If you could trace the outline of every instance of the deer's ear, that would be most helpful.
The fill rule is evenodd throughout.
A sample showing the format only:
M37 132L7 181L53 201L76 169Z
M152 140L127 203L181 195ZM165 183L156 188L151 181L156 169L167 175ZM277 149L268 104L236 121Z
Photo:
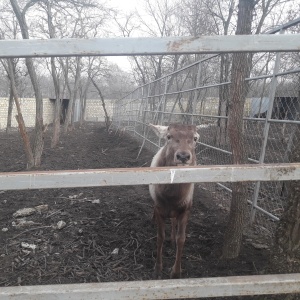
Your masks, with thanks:
M149 122L149 126L155 133L159 138L163 138L165 139L167 135L168 130L168 126L154 125L150 123Z

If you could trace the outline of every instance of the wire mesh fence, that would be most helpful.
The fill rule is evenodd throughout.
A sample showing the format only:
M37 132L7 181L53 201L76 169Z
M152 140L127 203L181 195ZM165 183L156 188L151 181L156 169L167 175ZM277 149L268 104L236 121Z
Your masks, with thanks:
M141 143L141 152L144 146L156 151L164 142L160 140L149 130L148 123L166 125L172 123L191 123L201 125L200 134L200 139L197 149L198 163L208 165L223 165L232 163L232 154L227 132L228 104L230 84L229 80L230 76L229 66L231 59L231 54L204 56L194 63L149 83L139 87L131 93L115 103L113 115L113 125L119 130L125 130L136 137ZM290 161L290 154L296 141L300 136L300 121L299 117L300 107L300 57L299 53L274 53L254 54L252 58L253 68L250 77L246 79L249 84L249 90L244 109L244 140L249 164L262 163L281 163ZM248 191L249 217L272 235L275 220L279 220L286 200L287 186L282 182L257 182L250 185ZM210 183L202 187L210 190L222 205L229 205L231 189L230 184L217 184ZM280 34L284 34L284 26L281 26Z

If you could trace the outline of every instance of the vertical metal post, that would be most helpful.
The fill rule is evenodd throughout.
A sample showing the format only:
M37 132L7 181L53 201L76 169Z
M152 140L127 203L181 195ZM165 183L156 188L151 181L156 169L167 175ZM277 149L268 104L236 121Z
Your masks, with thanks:
M270 124L269 119L273 118L272 117L272 113L274 104L275 95L277 84L277 79L276 75L279 71L281 55L281 52L277 52L276 57L275 64L271 81L270 89L269 94L269 103L266 117L263 135L263 141L260 155L259 162L260 164L264 163L265 156L268 139ZM259 181L255 183L255 185L250 216L250 222L253 223L255 218L257 202L260 188L260 181ZM281 29L280 34L281 34L285 33L283 29Z
M287 147L285 151L283 161L284 163L288 163L289 162L289 158L291 153L294 140L295 136L296 136L296 132L298 128L299 125L294 124L291 126L293 126L288 140ZM298 120L299 116L299 112L296 112L296 114L294 120ZM298 94L299 95L298 98L300 101L300 90Z
M147 110L149 103L150 96L151 90L151 81L148 85L148 89L147 93L145 106L143 114L144 114L143 117L143 122L145 126L144 125L144 131L145 133L145 128L147 128L147 126L145 125L146 121L147 117L146 119L147 114L146 110ZM150 108L149 109L150 111Z
M164 93L161 100L161 105L159 106L163 107L161 109L161 113L160 124L163 125L164 119L164 115L166 108L166 96L168 85L168 75L166 78L165 76L164 92Z
M142 118L143 126L143 140L142 144L140 148L137 156L136 158L137 160L145 144L146 138L147 138L147 134L149 130L147 125L146 122L147 117L146 119L148 105L151 91L151 81L148 85L148 89L145 103L144 110L142 114L143 114L143 120Z
M193 106L192 109L192 124L194 124L194 113L196 112L197 100L199 92L199 90L195 90L194 92L194 96L192 106ZM196 87L198 87L200 82L201 74L201 62L199 62L198 67L196 82Z
M142 90L142 96L140 110L139 112L140 116L141 129L141 133L142 135L145 130L146 124L145 125L146 119L146 111L148 104L149 89L150 85L148 83L148 91L146 89L146 85L143 85ZM147 91L147 95L146 92L146 90Z
M140 120L143 109L144 103L143 98L144 100L144 86L141 87L140 86L138 90L142 93L140 93L140 97L141 98L137 97L137 100L135 104L136 108L135 107L136 112L134 126L134 136L137 132L137 129L136 131L137 125L138 123L136 122ZM137 107L139 107L138 109L137 111Z
M158 110L159 109L161 110L160 115L160 125L163 125L164 115L166 107L166 96L168 85L168 76L165 77L164 89L164 93L162 97L158 106ZM161 147L161 138L159 138L159 147Z

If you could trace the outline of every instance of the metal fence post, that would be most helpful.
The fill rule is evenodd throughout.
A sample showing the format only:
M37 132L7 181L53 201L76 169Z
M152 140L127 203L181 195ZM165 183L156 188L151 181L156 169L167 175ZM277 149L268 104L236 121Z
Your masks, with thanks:
M196 111L198 95L199 95L199 90L195 90L194 95L192 106L193 106L192 109L192 124L194 124L194 114ZM196 82L196 87L198 87L200 83L201 73L201 60L198 65L198 68Z
M271 82L269 94L269 103L266 117L263 135L263 140L259 161L260 164L264 163L265 156L269 133L270 125L269 119L273 118L272 117L272 113L274 104L275 95L277 84L277 78L276 76L279 71L281 55L281 51L276 53L276 58L272 77ZM250 222L253 223L255 218L257 202L260 188L260 181L259 181L255 183L255 185L250 216ZM284 34L285 29L281 29L279 34Z
M141 145L138 153L136 159L139 157L142 150L145 144L146 139L148 134L148 127L146 123L146 119L148 105L151 91L151 82L147 84L148 87L146 99L143 112L142 113L142 124L143 132L142 136L143 138L142 145Z
M159 109L160 111L160 118L157 118L161 120L159 121L160 125L163 125L164 116L166 105L166 96L168 85L168 76L166 76L165 79L164 88L164 92L159 103L158 108L158 116L159 114ZM161 146L161 138L159 138L159 142L158 143L160 148Z
M134 134L136 134L137 130L136 131L137 126L137 122L141 119L141 116L143 112L144 103L143 99L144 101L144 86L140 86L142 87L139 87L139 91L141 91L141 97L140 95L141 99L140 102L139 100L140 106L137 102L136 106L138 107L139 105L139 108L136 113L135 121L134 126ZM137 100L139 99L138 97Z

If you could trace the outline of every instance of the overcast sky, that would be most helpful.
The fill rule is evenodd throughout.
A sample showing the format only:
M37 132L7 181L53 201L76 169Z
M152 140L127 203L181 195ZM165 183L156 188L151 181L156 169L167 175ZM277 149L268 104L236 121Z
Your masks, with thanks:
M134 0L110 0L109 2L110 6L113 6L114 8L118 8L118 9L123 11L124 12L129 12L135 9L141 2L142 1Z

